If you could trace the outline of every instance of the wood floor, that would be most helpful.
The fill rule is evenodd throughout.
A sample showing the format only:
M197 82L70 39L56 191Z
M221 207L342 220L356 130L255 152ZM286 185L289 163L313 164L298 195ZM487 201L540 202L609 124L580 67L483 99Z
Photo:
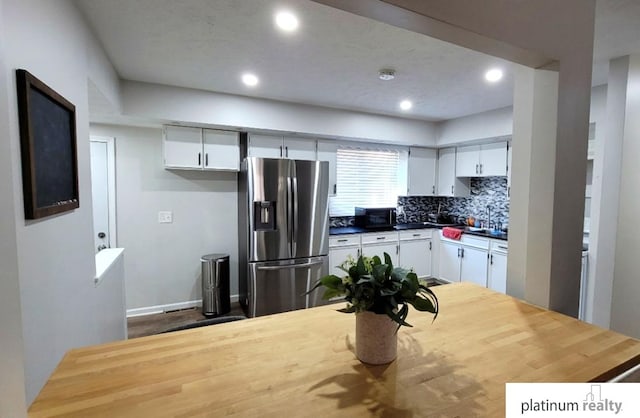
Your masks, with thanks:
M128 334L129 339L158 334L175 327L190 324L207 319L206 318L199 307L156 314L127 318ZM244 316L244 313L239 303L231 303L231 311L227 314L220 316Z

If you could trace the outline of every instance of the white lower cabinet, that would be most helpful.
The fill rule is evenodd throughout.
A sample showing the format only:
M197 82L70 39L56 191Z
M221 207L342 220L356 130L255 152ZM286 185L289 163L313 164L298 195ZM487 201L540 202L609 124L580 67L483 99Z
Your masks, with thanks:
M432 239L422 239L418 238L414 239L403 239L402 235L400 236L399 253L399 266L408 269L412 269L421 278L431 277L432 273Z
M361 235L362 249L362 254L368 257L378 256L384 263L384 253L389 254L393 265L398 267L398 255L399 251L398 238L398 232L381 232L379 233L366 233Z
M492 252L490 255L489 270L488 285L487 287L493 290L506 294L507 268L507 254L505 253Z
M329 274L332 274L341 277L346 275L346 273L338 268L349 256L356 260L360 255L360 234L350 234L348 235L339 235L330 237L329 244Z
M462 241L458 242L441 238L439 253L439 278L448 282L471 282L487 287L487 281L489 245L489 240L477 237L471 237L463 236Z

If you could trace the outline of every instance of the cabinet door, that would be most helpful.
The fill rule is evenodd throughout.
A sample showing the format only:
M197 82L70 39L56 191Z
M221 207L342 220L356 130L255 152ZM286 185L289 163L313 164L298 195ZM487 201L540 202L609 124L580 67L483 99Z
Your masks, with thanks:
M480 175L485 177L488 176L507 176L507 142L499 142L501 143L486 144L481 146L480 163Z
M310 139L284 137L284 146L283 157L286 158L300 160L309 160L314 161L317 159L316 146L316 140Z
M408 269L412 269L420 278L429 277L431 276L432 255L431 250L431 240L418 240L414 241L400 241L399 258L399 266Z
M165 167L172 168L190 168L201 169L203 164L202 157L202 129L196 128L173 126L164 126L164 159Z
M321 161L329 161L329 196L335 196L337 193L337 150L338 146L336 141L332 140L318 140L317 147L317 159Z
M338 268L337 266L341 265L350 256L354 259L358 259L360 251L360 246L349 246L347 247L335 247L329 249L329 273L337 276L342 277L346 275L346 273Z
M248 157L275 158L282 158L283 154L283 136L274 136L254 134L249 135Z
M439 253L439 278L449 282L460 282L460 246L446 241L441 241Z
M439 149L438 164L438 196L454 196L455 165L456 151L454 148Z
M462 252L460 276L460 281L465 282L470 282L478 284L483 287L487 287L488 252L489 251L474 248L472 247L462 247Z
M433 196L436 192L436 150L423 148L411 148L408 160L408 195L413 196Z
M374 244L362 245L362 254L368 257L379 256L384 263L384 253L388 253L391 258L392 262L395 267L399 266L398 261L398 245L397 241L392 243L378 244Z
M510 142L508 143L507 144L507 196L510 197L511 178L512 174L512 147Z
M480 145L470 146L458 147L456 150L456 164L455 168L456 172L456 177L475 177L480 176Z
M203 129L204 170L222 170L239 171L240 157L239 136L237 132Z
M497 253L493 252L490 256L488 284L488 288L506 294L507 266L507 255L502 253Z

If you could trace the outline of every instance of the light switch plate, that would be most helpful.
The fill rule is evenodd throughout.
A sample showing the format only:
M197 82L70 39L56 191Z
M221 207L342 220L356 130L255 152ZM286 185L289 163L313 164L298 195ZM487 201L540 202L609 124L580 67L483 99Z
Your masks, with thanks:
M159 211L158 214L158 222L161 223L172 223L172 212L170 211Z

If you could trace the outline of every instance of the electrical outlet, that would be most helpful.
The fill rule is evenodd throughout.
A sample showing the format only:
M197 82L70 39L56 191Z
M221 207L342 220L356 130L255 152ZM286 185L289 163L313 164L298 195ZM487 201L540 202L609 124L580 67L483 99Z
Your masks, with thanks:
M172 212L170 211L159 211L158 214L158 222L161 223L172 223Z

